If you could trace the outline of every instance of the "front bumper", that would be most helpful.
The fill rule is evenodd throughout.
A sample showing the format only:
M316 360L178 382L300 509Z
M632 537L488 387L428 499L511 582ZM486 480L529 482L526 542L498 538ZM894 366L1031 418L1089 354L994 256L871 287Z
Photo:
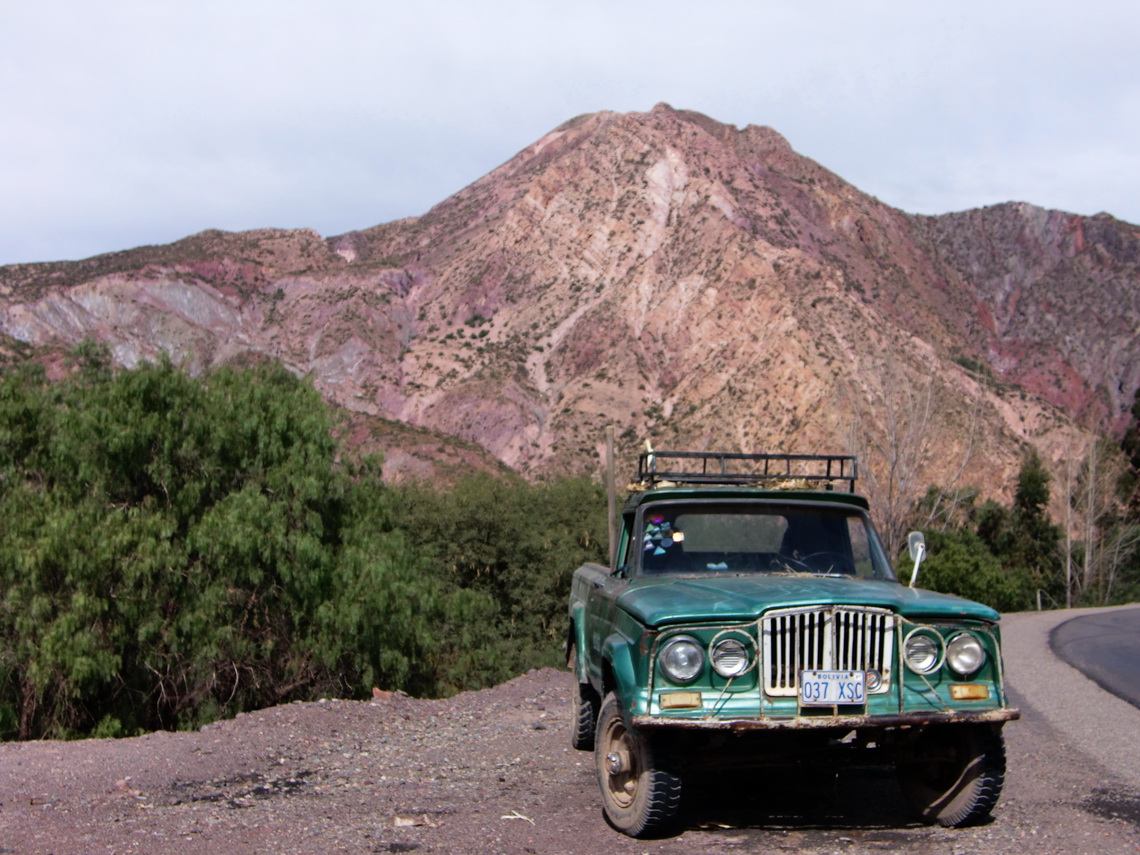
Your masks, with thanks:
M899 714L855 714L818 716L798 716L787 718L704 718L639 715L632 717L631 724L636 728L646 730L722 731L734 733L787 730L840 729L898 729L943 724L999 724L1021 718L1020 710L1013 707L989 710L934 711Z

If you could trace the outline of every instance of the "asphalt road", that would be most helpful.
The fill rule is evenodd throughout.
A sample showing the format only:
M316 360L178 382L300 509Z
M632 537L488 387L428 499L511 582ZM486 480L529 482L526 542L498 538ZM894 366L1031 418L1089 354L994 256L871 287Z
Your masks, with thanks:
M1140 708L1106 691L1095 681L1059 657L1050 645L1050 636L1057 627L1088 616L1096 622L1118 614L1137 613L1136 605L1116 608L1014 613L1003 616L1003 657L1012 700L1022 709L1024 719L1044 720L1066 744L1086 754L1133 787L1140 786L1140 738ZM1081 631L1079 623L1074 632Z
M1093 680L1106 690L1140 708L1140 607L1087 615L1067 621L1057 626L1050 634L1050 643L1054 652L1061 658Z

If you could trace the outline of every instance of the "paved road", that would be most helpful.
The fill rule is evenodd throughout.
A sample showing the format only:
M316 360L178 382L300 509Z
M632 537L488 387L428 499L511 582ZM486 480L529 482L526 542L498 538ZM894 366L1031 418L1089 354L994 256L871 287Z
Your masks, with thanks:
M1053 650L1061 658L1116 696L1140 708L1140 608L1135 608L1091 614L1069 620L1059 625L1051 632L1050 641Z
M1098 684L1056 655L1050 646L1050 636L1055 628L1075 618L1090 616L1100 619L1107 615L1137 610L1136 605L1121 608L1014 613L1003 616L1003 653L1011 694L1026 719L1046 720L1063 742L1090 756L1134 787L1140 786L1140 741L1131 736L1140 733L1140 709L1101 688Z

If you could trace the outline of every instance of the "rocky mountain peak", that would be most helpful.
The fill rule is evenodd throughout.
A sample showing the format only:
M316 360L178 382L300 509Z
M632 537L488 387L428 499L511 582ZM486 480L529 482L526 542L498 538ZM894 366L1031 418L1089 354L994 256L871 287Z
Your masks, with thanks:
M658 444L745 450L843 451L856 416L866 425L887 426L893 407L930 409L930 482L947 476L965 446L984 442L987 455L966 476L993 491L1007 483L1027 442L1059 458L1074 415L1088 426L1118 425L1140 383L1138 229L1108 217L1083 218L1018 203L932 218L909 215L880 203L796 151L771 127L725 125L698 113L659 104L647 113L597 113L570 119L493 171L419 216L324 239L311 232L204 233L166 247L145 248L74 263L0 269L0 332L38 346L69 344L89 335L107 340L125 365L166 350L195 367L257 353L311 374L327 397L350 410L461 437L522 472L589 471L597 466L603 426L616 424L626 458L650 435Z

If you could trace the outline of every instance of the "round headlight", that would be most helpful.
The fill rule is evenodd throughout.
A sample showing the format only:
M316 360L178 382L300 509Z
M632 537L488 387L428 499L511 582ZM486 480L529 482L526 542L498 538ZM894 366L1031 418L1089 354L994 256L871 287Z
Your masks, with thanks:
M942 646L941 637L930 630L920 628L912 631L906 638L903 645L904 658L909 668L913 671L920 674L930 673L939 667L942 661Z
M725 678L731 678L739 676L745 673L751 668L752 660L748 646L741 638L727 637L714 642L711 651L711 660L713 668L717 674Z
M704 664L704 655L700 646L693 639L682 637L669 641L664 647L659 655L658 660L660 666L665 675L674 682L681 683L691 682L700 674Z
M978 638L968 633L960 633L952 638L947 645L947 660L952 669L957 673L963 676L968 676L974 673L984 665L986 660L986 653L984 647Z

